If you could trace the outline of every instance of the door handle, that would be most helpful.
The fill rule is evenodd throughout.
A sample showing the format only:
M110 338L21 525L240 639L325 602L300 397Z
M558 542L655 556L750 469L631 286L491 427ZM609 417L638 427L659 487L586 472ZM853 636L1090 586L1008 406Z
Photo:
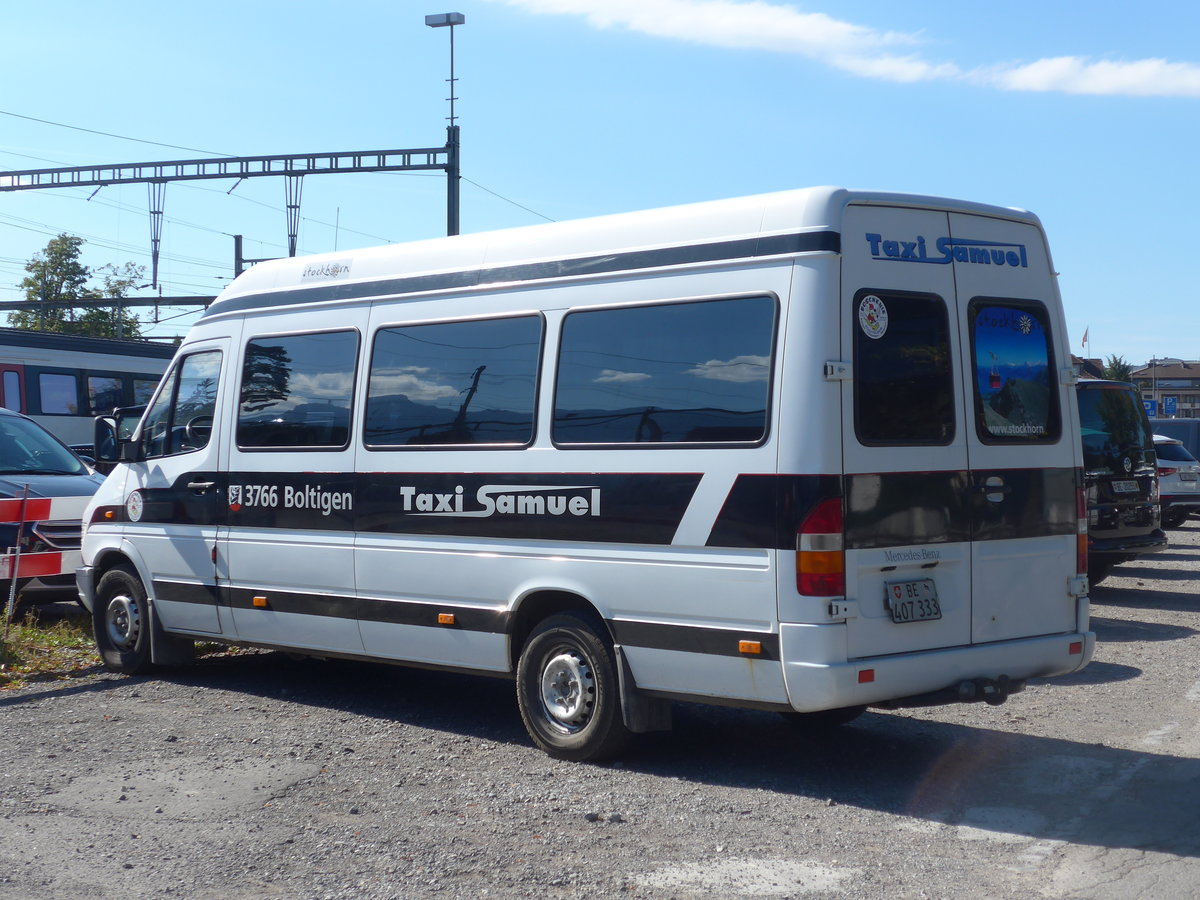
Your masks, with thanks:
M206 481L204 482L189 482L187 486L190 489L199 492L204 492L215 486L215 481Z
M990 502L997 503L1003 500L1004 496L1012 493L1012 487L1004 484L1003 479L997 476L991 476L983 483L975 486L976 492L984 494Z

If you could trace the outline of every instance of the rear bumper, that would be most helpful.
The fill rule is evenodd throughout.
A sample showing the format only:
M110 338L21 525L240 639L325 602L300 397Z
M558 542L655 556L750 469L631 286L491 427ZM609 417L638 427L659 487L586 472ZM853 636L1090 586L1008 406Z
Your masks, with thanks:
M1088 631L850 661L813 662L838 656L837 643L841 642L841 660L845 659L845 625L781 625L781 646L785 683L792 708L804 712L858 705L878 705L951 689L963 682L984 679L1022 682L1030 678L1065 674L1082 668L1091 660L1095 647L1095 633ZM1081 652L1070 653L1071 644L1081 645Z
M1089 537L1088 555L1118 554L1125 555L1137 555L1155 552L1165 549L1168 543L1167 535L1159 528L1147 534L1101 538Z
M1181 495L1162 495L1160 501L1163 508L1175 507L1176 508L1188 507L1194 510L1200 510L1200 494L1185 494Z

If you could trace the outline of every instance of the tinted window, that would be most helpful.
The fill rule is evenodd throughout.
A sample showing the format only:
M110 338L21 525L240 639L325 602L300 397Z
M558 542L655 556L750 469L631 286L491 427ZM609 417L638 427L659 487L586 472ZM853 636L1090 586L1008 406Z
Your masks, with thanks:
M133 404L136 406L147 404L153 395L154 391L158 384L158 379L144 379L135 377L133 380Z
M367 446L525 444L532 440L542 320L538 315L511 318L428 324L381 329L375 339L371 363L364 438Z
M122 379L118 376L87 376L87 390L90 415L101 415L111 413L113 409L122 406Z
M1060 430L1057 380L1050 340L1050 331L1046 310L1039 304L1010 301L974 300L969 307L972 349L975 370L974 385L977 432L985 443L1033 443L1057 440Z
M248 342L243 365L236 443L242 448L341 448L348 444L351 405L359 336L354 330L258 338Z
M30 420L14 416L0 416L0 474L85 474L87 469L76 456L39 426Z
M947 312L944 301L936 296L865 290L858 292L853 303L855 428L860 443L871 445L934 445L951 443L955 433L954 396Z
M756 442L766 436L775 312L774 300L767 297L749 298L574 312L564 319L556 389L553 432L556 442L586 444Z
M1189 451L1181 444L1156 442L1155 445L1156 456L1160 460L1185 463L1196 463L1197 461Z
M1120 472L1122 459L1130 456L1139 457L1144 455L1143 451L1153 450L1152 436L1140 397L1132 386L1114 385L1080 386L1077 392L1085 469L1109 469Z
M214 419L216 398L222 355L219 351L205 351L183 357L171 371L153 405L147 412L141 427L142 454L147 458L168 455L200 449L208 444Z
M78 415L78 385L75 375L43 373L38 376L41 413L49 415Z

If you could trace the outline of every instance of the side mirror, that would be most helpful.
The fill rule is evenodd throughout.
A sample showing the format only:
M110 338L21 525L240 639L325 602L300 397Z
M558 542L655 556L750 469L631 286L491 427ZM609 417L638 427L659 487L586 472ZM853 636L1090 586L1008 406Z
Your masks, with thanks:
M111 416L101 416L95 418L93 447L96 460L102 462L119 462L123 457L121 452L123 443L118 436L118 422L116 418Z

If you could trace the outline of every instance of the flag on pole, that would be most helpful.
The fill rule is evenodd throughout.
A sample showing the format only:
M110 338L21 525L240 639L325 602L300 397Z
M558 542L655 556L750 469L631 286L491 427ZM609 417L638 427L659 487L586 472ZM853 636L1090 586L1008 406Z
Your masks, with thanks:
M1085 349L1088 343L1088 339L1090 328L1086 328L1082 340L1082 345Z

